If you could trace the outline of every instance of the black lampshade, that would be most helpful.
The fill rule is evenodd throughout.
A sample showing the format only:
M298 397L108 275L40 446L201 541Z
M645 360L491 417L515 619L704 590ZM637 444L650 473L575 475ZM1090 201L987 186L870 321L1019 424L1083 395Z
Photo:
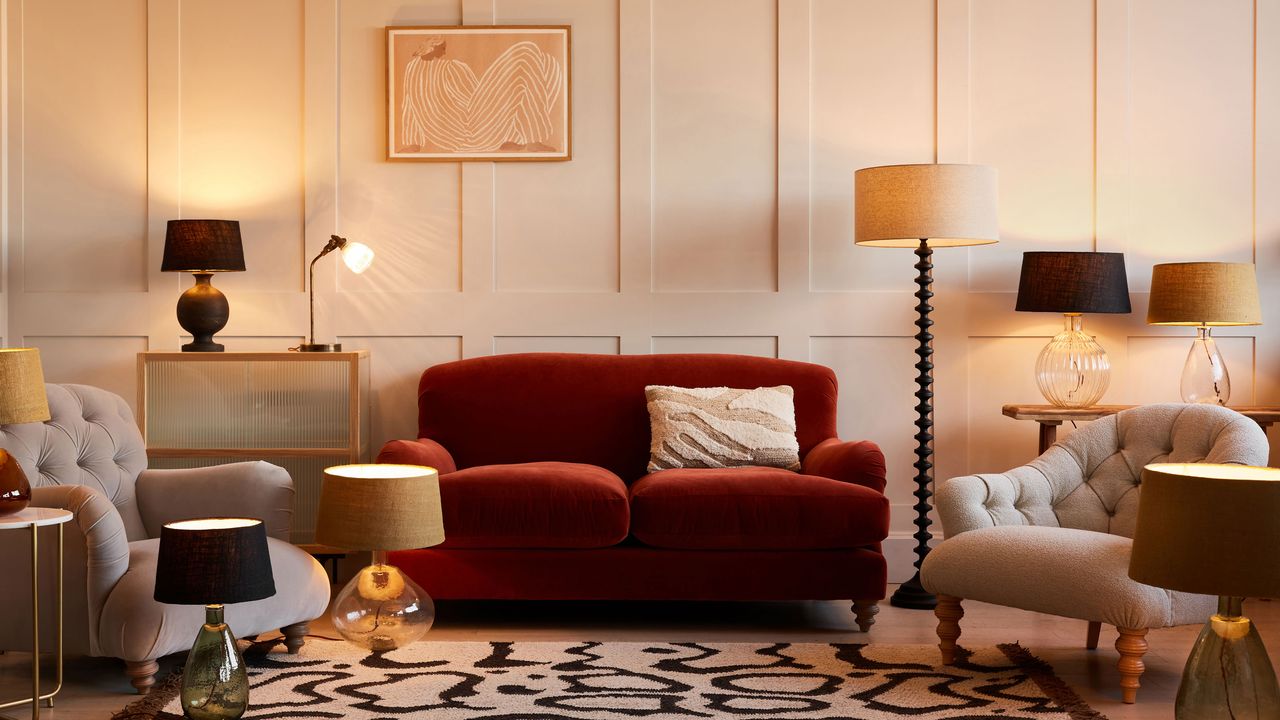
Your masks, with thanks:
M245 602L271 597L276 593L269 555L265 527L260 520L243 518L210 518L169 523L162 526L155 584L154 599L161 603L206 605Z
M239 222L234 220L191 219L168 221L161 271L169 272L185 272L200 273L245 271Z
M1024 252L1020 281L1015 310L1029 312L1080 313L1130 313L1131 308L1123 253L1093 252Z

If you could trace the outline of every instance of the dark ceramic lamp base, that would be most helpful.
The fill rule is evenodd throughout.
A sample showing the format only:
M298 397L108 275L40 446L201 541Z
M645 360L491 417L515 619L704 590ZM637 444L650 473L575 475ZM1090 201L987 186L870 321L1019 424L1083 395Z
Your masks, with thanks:
M182 345L181 349L185 352L224 352L224 346L213 341L213 335L224 328L229 318L229 304L225 295L211 284L212 273L195 273L195 284L180 296L177 305L177 317L179 324L193 336L193 342Z

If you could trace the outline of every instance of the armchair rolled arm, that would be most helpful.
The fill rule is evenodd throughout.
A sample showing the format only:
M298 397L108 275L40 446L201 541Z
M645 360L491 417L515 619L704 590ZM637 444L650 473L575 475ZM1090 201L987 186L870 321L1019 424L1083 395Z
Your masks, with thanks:
M377 458L377 463L417 465L432 467L441 475L455 472L457 468L454 460L448 450L439 443L428 438L419 438L415 440L393 440L386 443L382 448Z
M150 537L158 537L162 526L173 521L206 517L254 517L262 520L269 536L288 541L290 536L294 492L292 479L285 469L264 461L251 461L188 469L148 469L141 472L136 483L137 500L145 529Z
M886 468L884 455L876 443L869 441L843 441L833 438L824 441L812 448L802 461L802 473L864 486L882 493L886 485Z
M953 478L940 485L936 490L935 505L942 522L945 537L951 537L967 531L998 526L1022 525L1059 526L1054 509L1055 489L1038 461L1000 474L983 474Z
M64 557L65 647L68 651L96 653L97 631L100 616L107 597L129 568L130 556L128 540L123 522L117 508L100 491L86 486L68 485L32 488L31 506L69 510L74 518L63 526L65 545ZM0 576L14 580L0 587L0 607L6 608L10 622L0 624L0 649L29 649L30 627L24 622L12 622L14 617L26 618L30 601L30 585L17 580L29 577L31 560L29 546L27 552L0 552ZM56 545L41 534L42 562L47 569L56 555ZM3 540L9 542L10 531Z

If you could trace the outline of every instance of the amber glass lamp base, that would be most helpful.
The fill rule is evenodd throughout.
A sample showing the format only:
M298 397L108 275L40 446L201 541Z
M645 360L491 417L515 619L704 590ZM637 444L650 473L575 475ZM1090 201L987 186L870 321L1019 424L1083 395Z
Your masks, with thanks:
M1280 690L1274 670L1257 630L1249 619L1242 614L1243 597L1220 597L1218 613L1211 617L1196 641L1185 667L1175 706L1175 720L1263 720L1280 717Z
M31 488L25 474L17 460L6 451L0 448L0 516L16 513L28 507L31 499Z

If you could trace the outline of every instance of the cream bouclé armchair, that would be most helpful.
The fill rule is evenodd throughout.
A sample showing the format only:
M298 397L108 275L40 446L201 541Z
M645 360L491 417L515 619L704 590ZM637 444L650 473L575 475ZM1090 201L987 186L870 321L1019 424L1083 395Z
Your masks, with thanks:
M1086 647L1096 649L1101 624L1113 625L1120 631L1117 642L1123 702L1134 703L1143 669L1147 629L1204 623L1214 611L1216 598L1146 586L1128 578L1128 566L1139 501L1142 467L1153 462L1197 462L1267 465L1268 437L1254 421L1229 409L1211 405L1160 404L1133 408L1091 423L1055 445L1030 464L1002 473L953 478L939 488L936 504L947 538L927 556L922 568L922 585L937 596L938 635L944 663L955 660L962 598L1089 621Z
M68 509L75 517L65 525L64 649L67 653L122 658L135 689L145 693L154 682L158 657L189 649L204 618L203 607L158 604L153 595L161 525L181 519L224 516L255 517L265 521L277 594L269 599L227 606L226 618L235 636L245 638L280 628L290 653L302 646L308 622L324 613L331 589L324 570L311 556L289 543L293 486L286 470L265 462L246 462L194 469L149 470L143 439L125 400L110 392L89 386L49 384L50 421L0 427L0 445L18 460L32 484L32 506ZM13 581L0 585L0 607L5 608L6 622L0 624L0 650L30 650L30 583ZM26 534L9 532L0 537L0 578L29 578L30 540ZM41 535L42 599L53 598L56 543ZM55 618L42 601L41 634L53 638Z

